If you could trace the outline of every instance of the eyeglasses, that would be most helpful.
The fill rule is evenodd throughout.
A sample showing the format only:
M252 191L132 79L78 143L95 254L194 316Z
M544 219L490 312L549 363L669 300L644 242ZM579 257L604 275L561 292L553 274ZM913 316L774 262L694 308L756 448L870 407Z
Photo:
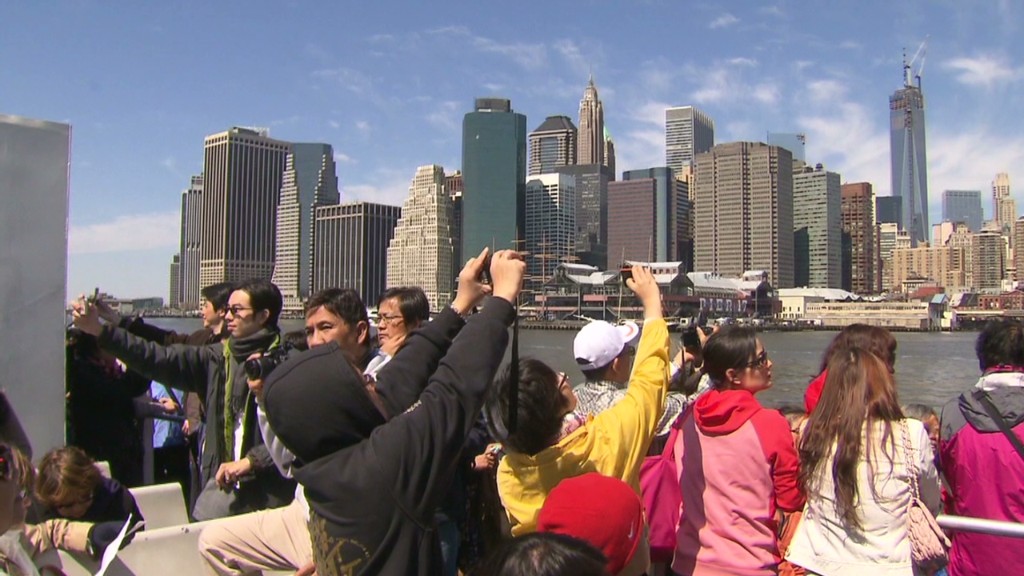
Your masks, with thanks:
M748 363L748 367L753 368L761 368L766 367L769 361L767 350L763 350L752 362Z
M56 504L54 507L58 512L75 508L80 506L89 505L93 502L93 494L86 495L87 496L73 502Z
M381 314L376 315L376 320L378 325L390 324L396 324L404 320L402 316L397 314L393 315Z
M239 316L239 312L249 310L253 310L253 307L247 307L235 305L233 306L228 306L225 310L225 314L230 314L234 316Z

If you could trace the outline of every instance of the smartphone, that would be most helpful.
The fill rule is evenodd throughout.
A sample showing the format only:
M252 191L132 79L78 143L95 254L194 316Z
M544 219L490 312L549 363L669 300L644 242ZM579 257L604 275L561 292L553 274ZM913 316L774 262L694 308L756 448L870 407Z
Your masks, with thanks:
M632 279L632 267L628 266L623 266L620 270L621 281L625 286L627 279Z
M98 301L99 295L99 289L97 286L94 290L94 292L91 296L87 298L87 302L91 304L92 304Z
M489 250L484 260L479 280L489 285L493 283L490 270L491 260L492 253Z

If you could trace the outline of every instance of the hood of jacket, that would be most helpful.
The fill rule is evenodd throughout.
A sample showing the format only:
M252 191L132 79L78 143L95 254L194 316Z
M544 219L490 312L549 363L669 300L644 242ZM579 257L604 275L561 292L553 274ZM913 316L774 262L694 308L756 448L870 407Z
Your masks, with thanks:
M694 405L694 418L697 425L703 433L710 435L717 435L728 434L735 431L748 421L754 414L763 409L752 393L744 390L722 390L712 389L700 397Z
M988 396L1001 417L1011 428L1024 421L1024 373L996 373L983 376L972 390L963 393L959 399L959 409L966 421L979 432L997 432L1001 429L986 410L979 397L983 390Z

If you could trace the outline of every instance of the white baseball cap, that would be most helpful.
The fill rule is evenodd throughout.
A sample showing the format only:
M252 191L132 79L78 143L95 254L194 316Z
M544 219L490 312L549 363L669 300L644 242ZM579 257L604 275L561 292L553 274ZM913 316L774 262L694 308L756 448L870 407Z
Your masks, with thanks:
M573 351L579 368L584 371L592 370L605 367L609 364L620 354L627 344L635 340L639 333L639 327L636 323L629 321L619 325L614 325L604 321L593 321L581 329L574 340Z

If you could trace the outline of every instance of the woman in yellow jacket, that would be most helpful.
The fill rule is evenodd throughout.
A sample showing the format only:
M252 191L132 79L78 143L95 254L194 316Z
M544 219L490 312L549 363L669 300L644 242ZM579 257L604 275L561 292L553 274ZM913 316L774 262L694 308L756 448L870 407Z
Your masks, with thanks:
M566 375L557 372L538 360L526 359L519 362L517 425L510 435L506 426L511 371L507 367L497 379L488 403L488 417L496 435L503 443L507 454L498 467L497 480L499 495L509 517L512 534L517 536L535 531L539 512L549 492L563 479L593 472L623 480L639 493L639 470L654 435L663 409L669 381L669 334L662 313L660 290L650 270L635 265L627 285L643 303L645 319L632 374L625 398L607 410L582 422L574 422L572 414L576 401Z

